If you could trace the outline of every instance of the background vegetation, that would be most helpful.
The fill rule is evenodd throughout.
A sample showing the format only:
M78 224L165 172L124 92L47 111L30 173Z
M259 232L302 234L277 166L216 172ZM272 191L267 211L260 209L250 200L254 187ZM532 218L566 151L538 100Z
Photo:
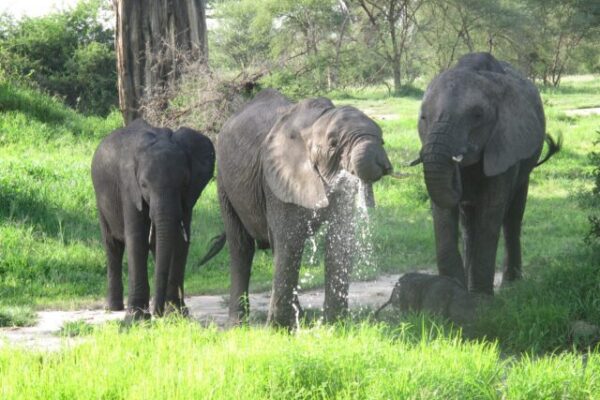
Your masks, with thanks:
M366 280L381 274L435 268L430 211L420 169L405 166L419 152L416 121L421 96L430 77L470 50L492 50L496 56L514 62L535 80L542 93L550 135L564 134L564 150L533 173L523 235L525 280L499 293L476 325L462 335L439 320L412 315L372 325L362 313L335 327L305 326L294 336L263 329L237 329L224 333L189 322L168 320L131 328L111 324L98 329L79 323L65 328L65 335L82 335L83 344L51 354L0 346L0 398L98 397L255 398L596 398L599 388L598 333L578 337L572 326L579 322L600 326L600 254L599 250L600 162L597 145L600 115L575 115L570 110L600 106L600 77L573 73L599 73L598 5L590 1L387 1L290 1L210 1L211 15L219 23L209 30L211 72L225 77L252 76L258 86L277 86L293 98L311 94L328 95L337 104L353 104L374 118L383 129L387 150L397 172L408 174L404 180L384 179L374 186L378 207L370 213L373 258L360 260L353 278ZM101 306L105 290L105 258L101 245L90 175L91 155L102 138L123 123L116 102L112 30L101 22L104 1L87 1L70 10L39 18L0 18L0 326L33 324L36 309ZM186 275L186 294L226 293L229 280L227 251L202 268L196 265L211 238L222 230L214 181L197 202L192 229L192 244ZM259 251L253 267L252 290L268 290L272 274L272 255ZM312 246L308 246L301 273L302 289L322 285L322 257L311 257ZM186 82L190 89L172 100L171 110L197 108L193 68ZM400 58L396 60L390 26L400 27ZM214 91L225 90L219 81Z

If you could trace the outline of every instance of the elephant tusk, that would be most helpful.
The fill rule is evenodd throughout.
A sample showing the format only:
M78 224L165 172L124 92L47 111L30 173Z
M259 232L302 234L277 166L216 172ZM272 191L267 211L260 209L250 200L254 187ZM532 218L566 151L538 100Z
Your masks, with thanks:
M187 234L182 220L180 223L182 231L182 235L186 244L188 241L188 236Z
M458 163L459 163L463 160L463 156L461 153L460 155L454 156L453 155L452 160Z
M149 232L148 240L148 244L151 244L152 235L153 231L153 225L151 221L151 224Z

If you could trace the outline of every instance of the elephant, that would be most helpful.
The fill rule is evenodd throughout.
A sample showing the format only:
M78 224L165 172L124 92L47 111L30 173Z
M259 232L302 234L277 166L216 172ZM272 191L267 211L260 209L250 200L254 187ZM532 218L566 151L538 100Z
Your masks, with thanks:
M326 221L325 246L325 295L324 316L327 321L335 321L347 312L349 277L352 267L352 249L354 237L352 225L357 187L352 181L363 182L361 193L369 204L373 202L371 184L393 170L383 146L382 132L376 123L356 108L348 106L337 107L327 98L306 99L294 104L275 89L265 89L259 93L224 124L217 138L217 186L226 239L229 245L231 278L229 316L231 324L244 323L249 313L248 292L252 261L256 248L272 248L274 256L274 275L267 324L288 329L293 328L298 305L295 293L298 283L299 268L306 239Z
M561 137L556 141L546 134L544 110L539 93L535 86L507 63L498 61L490 53L471 53L462 57L455 66L436 76L428 86L422 101L418 123L418 131L422 146L419 159L423 165L424 179L432 205L438 274L458 279L467 285L470 291L493 296L496 252L501 228L504 235L505 249L503 285L522 277L521 229L528 191L530 172L561 149ZM459 220L462 227L464 266L459 249ZM548 153L538 162L544 143L548 143Z
M456 279L443 276L412 272L402 275L394 287L390 299L375 312L375 318L385 308L390 305L402 312L418 312L425 311L437 314L455 323L465 326L474 321L477 307L476 297L468 292L465 287Z
M211 141L199 132L183 127L174 132L169 129L153 127L140 118L127 126L116 130L102 140L94 154L92 164L92 179L95 192L103 243L108 263L107 268L108 285L107 306L110 310L123 310L122 257L127 248L128 272L128 284L127 319L146 319L151 316L149 312L148 252L152 251L155 261L155 288L153 314L160 317L166 310L186 311L183 296L183 286L185 267L189 246L192 210L202 191L213 176L215 159L215 151Z

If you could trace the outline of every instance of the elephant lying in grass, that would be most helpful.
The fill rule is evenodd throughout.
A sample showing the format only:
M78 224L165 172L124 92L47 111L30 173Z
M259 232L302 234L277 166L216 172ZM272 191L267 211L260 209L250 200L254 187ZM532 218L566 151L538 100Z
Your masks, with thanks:
M226 122L218 136L217 150L218 162L217 183L222 216L230 252L231 279L229 317L234 324L246 319L249 311L248 292L252 261L256 247L273 249L275 266L271 300L268 320L272 325L289 327L294 324L294 302L301 259L305 241L323 222L327 221L325 257L325 320L332 321L343 315L348 307L347 295L352 262L354 201L357 188L349 182L354 180L363 182L365 198L372 199L371 184L390 172L392 167L383 147L382 133L377 124L357 109L349 106L337 107L326 98L309 99L294 103L275 90L268 89L261 92Z
M101 230L108 263L108 309L113 310L123 310L122 258L126 248L128 263L128 318L149 318L149 290L147 264L148 252L153 251L156 266L155 277L154 315L163 315L166 303L177 309L184 307L183 296L183 280L189 245L192 210L202 191L213 175L215 156L213 145L207 137L191 129L184 128L174 131L153 127L142 120L136 120L126 127L113 132L102 141L95 152L92 163L92 178L96 197Z
M505 253L503 282L509 282L521 277L522 269L520 234L529 186L529 176L533 169L544 162L560 149L560 137L557 143L545 133L545 119L541 98L536 87L507 63L500 62L488 53L474 53L463 56L455 66L437 76L428 86L422 102L418 125L419 134L422 144L420 155L423 165L425 181L432 205L438 269L440 274L465 282L470 291L493 295L495 263L500 230L503 229L506 249ZM464 266L459 249L459 220L463 226L462 234L464 241ZM538 162L544 142L548 143L549 151L545 158Z
M463 285L453 278L420 273L408 273L400 277L393 290L389 300L380 307L375 313L376 318L384 308L390 305L402 312L428 312L439 315L457 324L464 325L471 323L475 317L477 304L475 296L470 294Z

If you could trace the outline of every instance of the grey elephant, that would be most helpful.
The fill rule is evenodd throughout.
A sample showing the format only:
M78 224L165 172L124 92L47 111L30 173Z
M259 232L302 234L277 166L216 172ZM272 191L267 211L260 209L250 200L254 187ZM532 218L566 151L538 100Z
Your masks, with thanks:
M273 326L292 327L294 322L295 292L298 282L299 269L305 241L323 221L328 221L325 243L325 297L324 314L327 321L335 320L347 310L348 279L352 268L353 216L354 199L358 189L350 181L357 179L365 183L363 195L372 200L371 184L393 170L383 147L382 133L377 124L357 109L349 106L335 107L330 100L323 98L309 99L294 103L275 90L267 89L262 91L226 122L218 136L217 149L217 185L226 238L229 244L231 275L229 316L232 323L239 323L247 317L249 310L248 289L255 247L273 249L275 267L268 321Z
M215 156L213 145L207 137L192 129L182 128L174 132L170 130L153 127L142 120L136 120L126 127L115 131L102 140L93 157L92 166L92 177L97 203L101 231L107 259L108 290L107 301L109 310L123 310L122 258L126 248L128 264L128 318L138 319L149 317L149 289L147 265L149 251L153 251L155 262L155 278L154 315L162 315L167 303L177 309L184 307L183 296L183 285L185 265L189 246L192 209L202 191L213 175Z
M506 249L504 262L503 283L521 278L522 270L520 233L527 197L530 172L560 149L560 137L558 143L545 133L545 117L539 93L535 86L507 63L500 62L488 53L471 53L461 58L455 66L434 78L424 94L417 128L423 146L419 155L422 161L425 181L432 205L438 268L440 275L456 278L468 284L469 291L492 294L499 232L503 229ZM461 223L464 243L464 267L459 248L459 219ZM545 158L538 162L545 141L549 144L549 151Z
M381 306L375 313L375 318L385 308L390 305L402 312L420 312L425 311L439 315L463 326L470 324L475 320L477 305L475 296L469 293L463 285L457 279L441 276L413 272L407 273L400 277L393 290L389 300Z

